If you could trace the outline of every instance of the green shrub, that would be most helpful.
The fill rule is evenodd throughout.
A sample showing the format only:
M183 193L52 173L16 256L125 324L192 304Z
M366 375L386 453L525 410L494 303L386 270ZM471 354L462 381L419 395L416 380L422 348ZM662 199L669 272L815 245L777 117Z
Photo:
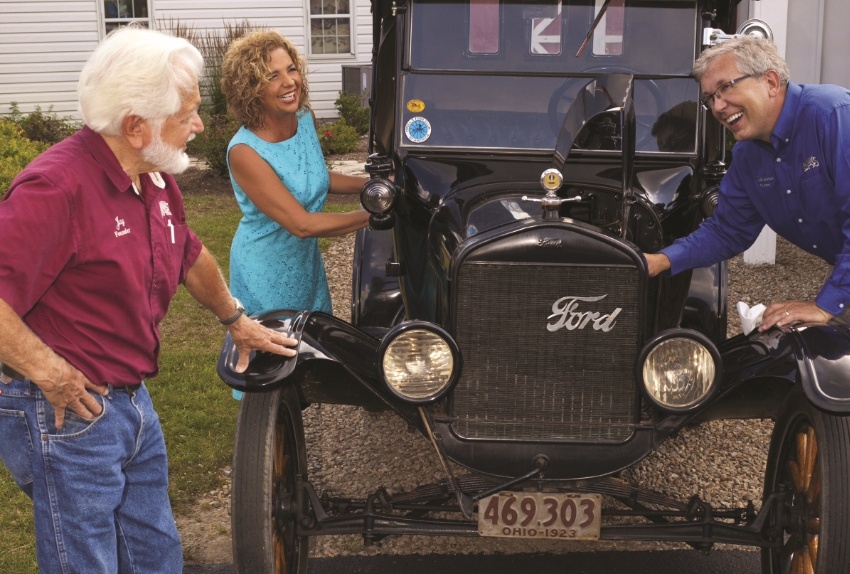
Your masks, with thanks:
M226 99L221 89L222 63L225 54L231 43L251 31L265 29L265 26L253 25L247 19L239 23L223 22L223 33L208 30L198 37L198 41L196 45L205 58L205 76L201 83L205 109L211 116L227 115L227 104Z
M335 102L335 106L339 114L340 119L344 121L356 130L359 136L367 133L369 129L370 110L361 106L361 97L357 95L341 91L338 98Z
M162 19L157 22L158 29L168 32L174 35L185 39L194 45L203 54L205 66L204 75L199 81L201 94L203 98L202 109L209 116L221 116L227 114L227 103L220 86L222 70L221 65L224 56L231 43L250 31L264 29L266 27L252 24L246 19L240 23L222 22L222 32L215 30L206 30L199 32L189 25L176 19Z
M224 56L231 43L251 31L265 28L244 20L240 23L223 22L222 27L223 31L211 30L197 31L178 20L161 20L158 24L159 28L186 39L195 45L204 56L205 64L204 76L199 81L202 97L201 114L206 129L187 145L189 154L206 160L215 174L221 177L228 177L226 151L230 140L241 125L228 115L226 99L221 89L221 64Z
M11 112L9 117L11 121L18 125L27 139L36 142L42 142L48 144L54 144L68 137L80 129L80 123L70 117L59 117L53 111L53 106L48 107L47 112L43 112L40 106L35 105L35 111L25 115L20 112L17 102L11 102L10 106Z
M10 119L0 118L0 197L5 194L14 178L29 162L50 146L42 142L35 142L26 138L20 127Z
M359 140L359 135L356 129L349 125L344 120L340 120L336 122L323 125L319 127L318 132L319 138L324 156L349 153L355 151Z
M201 157L206 160L213 172L220 177L228 177L228 171L226 154L228 144L241 125L237 120L228 115L209 115L204 113L202 118L206 129L188 144L187 150L190 155Z

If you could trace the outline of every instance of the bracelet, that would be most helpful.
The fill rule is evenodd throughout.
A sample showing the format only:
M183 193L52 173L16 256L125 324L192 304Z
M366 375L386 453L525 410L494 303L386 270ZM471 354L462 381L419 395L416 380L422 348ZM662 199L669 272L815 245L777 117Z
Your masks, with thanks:
M235 312L230 316L224 319L219 319L220 323L225 326L229 326L235 323L244 313L244 308L238 299L234 298L233 300L236 306Z

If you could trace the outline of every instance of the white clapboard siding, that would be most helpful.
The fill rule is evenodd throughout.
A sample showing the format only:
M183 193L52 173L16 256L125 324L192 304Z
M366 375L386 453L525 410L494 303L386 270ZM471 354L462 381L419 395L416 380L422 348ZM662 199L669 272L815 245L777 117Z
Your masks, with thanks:
M59 115L77 117L76 88L79 71L100 38L95 0L83 1L30 0L19 2L0 1L0 114L9 113L11 102L16 102L22 112L27 113L38 107L45 111L51 109Z
M38 106L45 111L50 108L59 115L77 117L76 84L81 68L103 34L99 0L28 0L18 1L0 0L0 115L9 114L11 102L16 102L23 113L29 113ZM310 56L308 52L308 0L151 0L152 14L156 26L168 28L168 22L179 22L202 34L208 31L222 31L226 24L235 25L245 22L277 30L292 40L307 59L312 104L317 116L322 119L333 119L338 115L334 105L342 86L342 65L369 65L371 54L371 17L369 0L355 0L355 29L354 54Z

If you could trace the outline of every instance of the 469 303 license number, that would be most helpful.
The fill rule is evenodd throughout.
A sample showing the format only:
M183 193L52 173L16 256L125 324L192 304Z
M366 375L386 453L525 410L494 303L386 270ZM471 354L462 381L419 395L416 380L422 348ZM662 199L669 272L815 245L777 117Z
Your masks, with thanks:
M602 496L597 494L500 492L482 499L478 507L479 535L493 537L538 538L582 540L599 539L602 507Z

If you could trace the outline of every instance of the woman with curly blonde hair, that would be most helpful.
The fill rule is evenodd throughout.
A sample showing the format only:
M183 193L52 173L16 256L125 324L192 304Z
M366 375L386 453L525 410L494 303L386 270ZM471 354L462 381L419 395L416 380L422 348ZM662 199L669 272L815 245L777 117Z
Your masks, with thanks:
M291 41L274 31L257 31L235 41L230 48L222 64L222 76L221 87L228 103L228 108L231 114L248 128L254 130L262 127L264 114L261 97L269 81L269 70L266 62L270 53L279 48L285 50L301 81L299 97L299 110L308 109L309 97L308 83L306 79L306 64Z
M250 314L280 309L332 311L328 286L317 238L344 235L368 225L368 213L362 210L343 213L321 213L328 193L358 193L366 179L328 171L317 135L314 115L309 107L305 65L292 42L273 30L253 31L232 43L223 60L221 85L231 113L244 124L231 140L228 149L228 166L235 195L243 214L232 243L230 266L231 290Z

